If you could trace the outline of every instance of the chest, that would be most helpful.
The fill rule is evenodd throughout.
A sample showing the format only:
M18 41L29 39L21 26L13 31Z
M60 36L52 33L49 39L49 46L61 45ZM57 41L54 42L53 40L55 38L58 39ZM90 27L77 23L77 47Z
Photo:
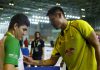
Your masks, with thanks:
M33 43L34 47L37 47L41 45L41 41L34 41Z
M83 42L83 38L78 30L74 28L72 28L66 31L64 31L64 35L62 37L61 35L58 37L57 46L58 49L61 54L63 55L67 53L73 53L79 49L80 49L80 47Z

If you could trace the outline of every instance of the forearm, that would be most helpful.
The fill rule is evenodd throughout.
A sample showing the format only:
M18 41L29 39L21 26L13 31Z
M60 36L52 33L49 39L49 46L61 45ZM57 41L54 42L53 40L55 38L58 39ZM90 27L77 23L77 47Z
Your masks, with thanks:
M3 70L15 70L17 69L13 66L15 65L10 64L6 64L5 63L4 68Z
M51 56L51 58L46 60L34 60L30 57L26 56L24 56L24 62L27 64L40 66L51 66L55 64L56 64L56 63L58 60L59 56Z
M32 57L32 47L29 55L30 56Z
M95 54L97 63L97 70L100 70L100 47L99 43L95 45L94 46L95 50Z
M47 60L34 60L32 63L32 65L43 66L52 66L56 63L55 62L49 59Z
M100 48L96 48L95 51L95 52L97 63L98 68L100 68ZM100 47L100 46L99 45L99 47Z
M100 45L97 37L95 33L96 32L92 32L88 38L89 39L87 39L90 44L94 47L95 51L96 58L97 62L97 70L100 70Z

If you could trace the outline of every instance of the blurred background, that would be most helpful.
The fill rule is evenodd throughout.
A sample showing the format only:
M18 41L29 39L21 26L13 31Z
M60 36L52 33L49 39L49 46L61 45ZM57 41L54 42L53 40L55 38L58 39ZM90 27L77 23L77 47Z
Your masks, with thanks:
M28 41L28 47L30 52L31 48L31 40L32 42L34 38L34 34L37 30L38 31L41 33L42 37L42 38L45 42L45 46L44 51L45 55L44 53L44 59L50 58L51 53L53 46L51 46L55 43L53 43L56 39L58 32L60 32L60 30L55 30L51 25L47 16L46 15L47 12L49 8L50 8L57 5L57 6L61 6L63 8L66 19L70 20L83 19L89 22L90 25L95 29L96 33L100 36L100 0L0 0L0 40L6 32L8 28L11 17L17 13L23 13L27 15L31 23L31 27L30 25L28 33L25 37L24 35L23 42L27 37ZM60 61L55 65L59 66ZM64 70L65 70L65 68L65 67L61 69ZM25 46L24 44L23 46ZM60 60L61 62L61 59Z
M42 34L42 36L46 41L55 40L56 36L56 34L61 30L55 30L49 23L48 17L46 17L46 12L47 14L48 9L56 5L61 6L64 10L65 15L67 19L71 20L72 18L72 20L79 19L83 19L89 22L96 31L99 31L100 29L100 15L99 17L100 13L100 0L0 0L0 34L4 34L7 30L8 24L9 26L9 22L11 18L11 17L17 13L22 13L26 14L29 18L31 23L31 25L29 29L28 37L33 38L33 35L35 31L40 31Z

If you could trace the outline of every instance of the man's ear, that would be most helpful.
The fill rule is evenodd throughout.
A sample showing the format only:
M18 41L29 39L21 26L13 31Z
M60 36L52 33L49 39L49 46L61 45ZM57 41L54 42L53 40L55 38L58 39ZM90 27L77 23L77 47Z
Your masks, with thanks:
M62 16L62 15L59 11L58 15L60 19Z
M18 27L18 24L16 22L14 25L14 29L15 31Z

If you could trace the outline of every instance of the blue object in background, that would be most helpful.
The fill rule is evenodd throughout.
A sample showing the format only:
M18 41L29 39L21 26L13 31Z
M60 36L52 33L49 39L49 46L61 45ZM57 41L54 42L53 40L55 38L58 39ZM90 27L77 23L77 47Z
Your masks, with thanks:
M21 48L22 54L26 56L29 56L29 50L26 46L25 48ZM28 64L24 63L24 67L27 67L27 65Z
M58 66L47 66L43 67L26 67L25 70L60 70L60 67Z
M26 56L29 56L29 51L27 47L23 48L21 48L22 54Z

